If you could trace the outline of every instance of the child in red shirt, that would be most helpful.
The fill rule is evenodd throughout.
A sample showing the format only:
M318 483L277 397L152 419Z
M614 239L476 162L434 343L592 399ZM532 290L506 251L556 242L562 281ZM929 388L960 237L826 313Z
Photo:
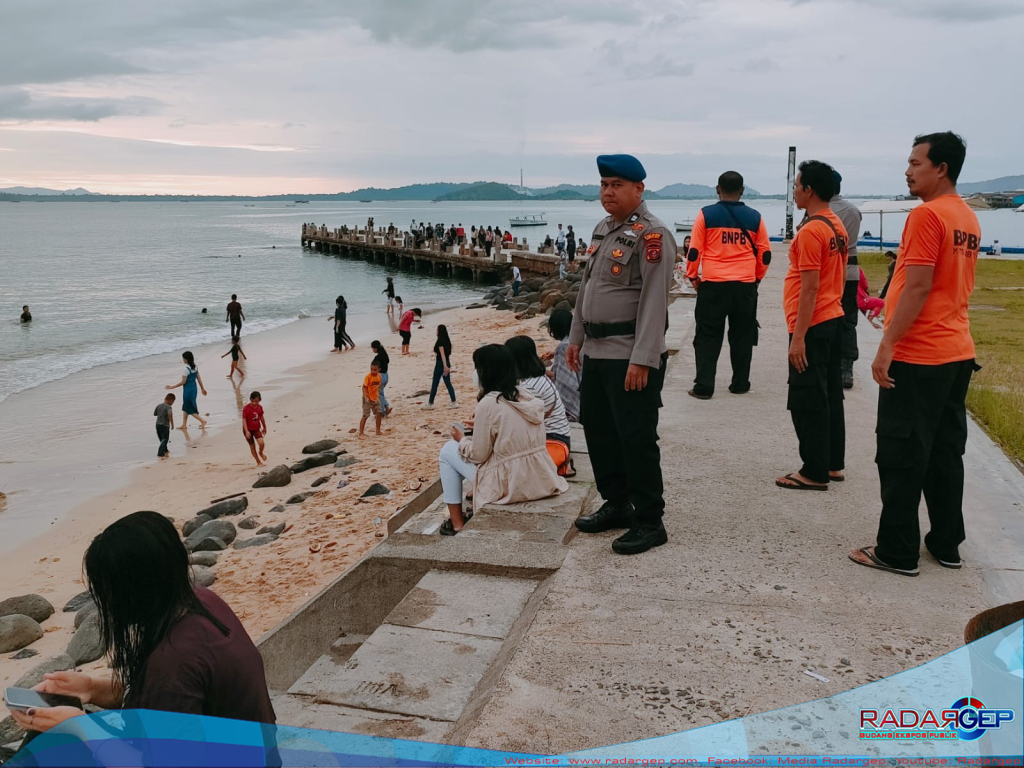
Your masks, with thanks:
M261 406L261 394L257 391L253 391L250 396L250 402L242 409L242 428L243 434L250 447L253 456L258 466L264 466L263 462L267 459L264 440L267 430L264 412ZM257 444L259 450L257 454Z

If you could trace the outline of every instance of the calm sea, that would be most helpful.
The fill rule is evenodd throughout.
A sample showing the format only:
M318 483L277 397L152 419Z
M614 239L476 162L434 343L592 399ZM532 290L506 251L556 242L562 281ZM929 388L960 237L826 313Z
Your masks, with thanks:
M604 213L597 202L491 203L255 203L38 203L0 204L0 403L13 394L94 367L182 349L227 338L223 308L237 292L247 317L246 335L292 322L302 313L328 314L337 294L346 295L351 323L358 326L362 317L380 310L383 268L303 251L298 244L302 221L332 226L361 224L372 215L377 225L395 224L405 229L412 220L507 228L510 216L546 212L548 226L514 230L535 246L561 222L587 237ZM403 273L396 282L406 304L457 301L477 294L472 286ZM1006 245L1024 245L1024 214L1000 211L980 213L986 243L997 237ZM669 223L692 218L706 201L652 201L651 209ZM772 235L780 233L786 213L782 201L755 201ZM897 239L906 215L886 214L885 237ZM22 304L30 305L35 321L28 327L18 322ZM863 226L877 235L878 217L868 215Z

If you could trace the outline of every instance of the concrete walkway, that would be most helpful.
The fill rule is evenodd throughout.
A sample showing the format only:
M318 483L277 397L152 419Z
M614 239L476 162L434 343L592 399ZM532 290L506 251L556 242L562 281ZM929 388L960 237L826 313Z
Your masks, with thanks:
M494 749L555 754L663 735L835 694L918 665L962 645L964 624L985 607L1020 598L1024 590L1024 477L974 425L968 447L967 528L963 571L943 570L925 554L916 580L866 569L847 561L848 550L874 543L879 510L877 474L873 463L876 387L870 379L870 365L880 333L861 320L857 386L847 394L848 481L823 494L777 490L773 479L799 467L796 439L786 408L786 334L780 302L785 263L781 258L762 285L760 303L761 341L754 358L752 392L742 397L728 394L728 349L722 351L716 398L702 403L686 396L693 374L691 299L679 299L672 305L670 339L676 348L665 386L661 433L670 544L639 556L622 558L609 551L613 533L574 537L534 617L462 743Z

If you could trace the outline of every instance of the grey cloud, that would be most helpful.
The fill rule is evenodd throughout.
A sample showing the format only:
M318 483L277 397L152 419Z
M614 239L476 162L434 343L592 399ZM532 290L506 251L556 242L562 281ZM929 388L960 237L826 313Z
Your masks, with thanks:
M901 0L897 3L890 0L838 0L842 2L851 3L884 10L895 15L911 18L924 18L947 22L986 22L1024 15L1024 5L1018 0ZM819 2L821 0L793 0L798 5Z
M741 71L751 73L760 73L775 72L781 69L780 65L775 61L766 57L746 61L742 67Z
M0 89L0 120L18 121L48 120L93 122L119 115L139 115L150 114L160 107L161 103L155 99L136 97L122 99L110 98L85 98L36 96L25 89Z
M646 79L664 77L687 77L692 75L695 69L693 63L675 61L660 53L650 56L639 56L635 54L637 46L616 40L607 40L598 47L598 63L627 80Z
M103 53L85 50L51 50L49 46L40 46L36 40L34 45L38 50L34 52L19 51L17 45L5 43L0 49L0 87L13 85L51 83L108 75L123 75L141 72L142 69L123 60Z

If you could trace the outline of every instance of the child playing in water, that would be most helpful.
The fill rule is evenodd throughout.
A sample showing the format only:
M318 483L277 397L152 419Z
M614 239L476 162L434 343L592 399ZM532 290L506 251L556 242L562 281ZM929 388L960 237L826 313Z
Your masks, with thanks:
M172 406L176 398L175 393L170 393L165 396L165 400L155 408L154 415L156 418L156 430L160 443L158 450L158 458L166 458L168 454L168 445L170 434L170 430L174 429L173 410Z
M263 462L267 459L265 452L265 437L267 430L264 412L261 406L261 394L257 391L253 391L250 396L250 402L242 409L242 428L243 434L250 447L251 452L258 466L264 466Z
M240 380L244 378L244 372L239 365L239 355L243 359L247 359L240 346L240 337L234 336L232 339L232 346L228 352L222 355L222 359L230 354L232 358L232 362L229 375L226 378L233 379L234 372L238 371L240 375Z

